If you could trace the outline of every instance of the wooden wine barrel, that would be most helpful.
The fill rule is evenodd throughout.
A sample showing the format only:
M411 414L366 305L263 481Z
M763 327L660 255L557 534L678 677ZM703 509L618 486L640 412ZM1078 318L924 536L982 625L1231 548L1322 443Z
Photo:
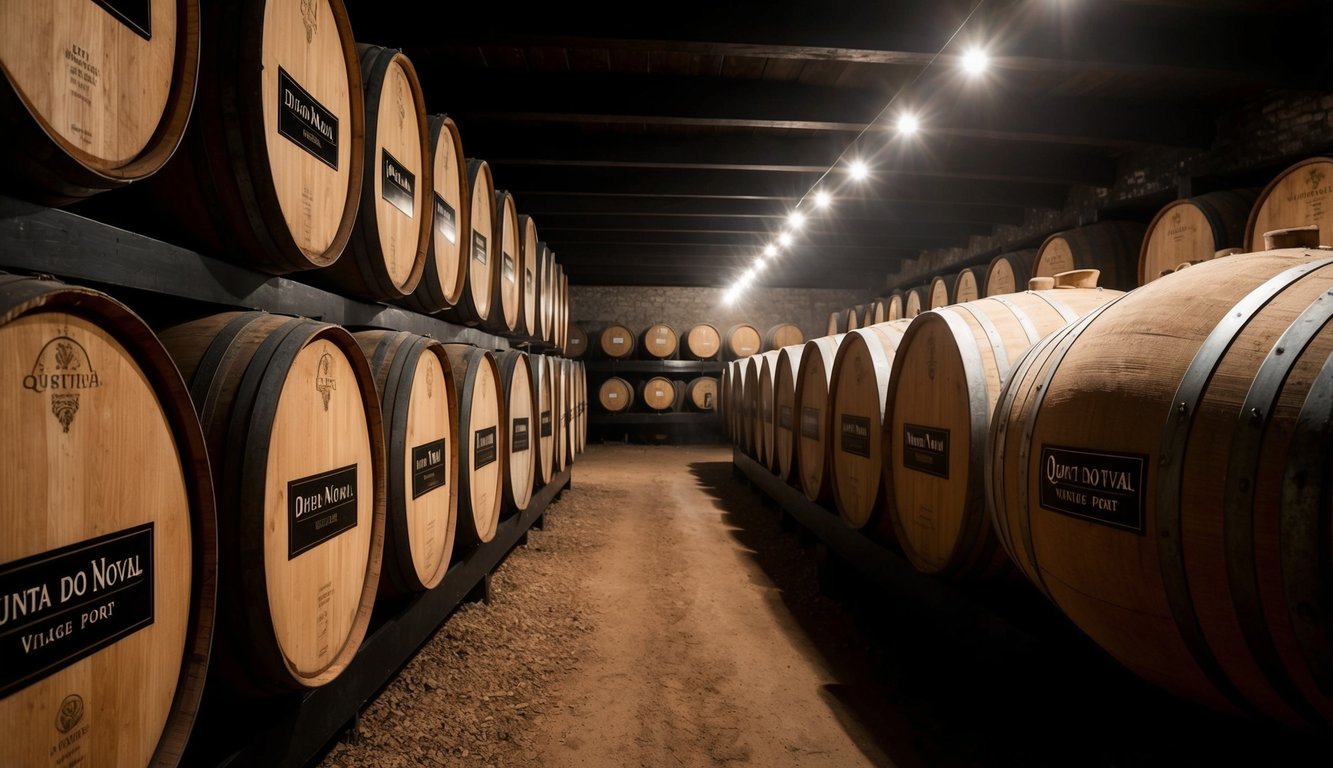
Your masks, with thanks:
M757 460L761 457L762 418L759 409L759 393L761 366L761 355L753 355L744 359L745 371L743 382L742 401L743 415L740 425L742 450Z
M1058 288L986 298L925 313L912 322L899 344L889 379L885 412L887 461L882 484L888 508L888 534L897 540L911 563L921 572L961 578L987 576L1002 572L1009 564L990 528L984 494L985 439L993 406L1014 362L1034 343L1121 294L1095 288Z
M780 350L774 374L774 472L785 481L791 477L791 470L794 463L794 456L796 415L795 390L800 361L804 351L804 344L786 346Z
M841 322L841 313L837 311L830 313L826 326L826 335L832 335L841 332L845 332L842 328L843 322Z
M818 503L826 501L831 493L831 473L828 468L829 458L828 441L829 385L836 352L845 335L835 335L813 339L805 344L798 369L795 392L795 413L797 434L795 451L802 489L809 500Z
M739 447L743 447L743 426L747 412L745 398L745 379L748 373L748 361L732 361L729 365L731 369L731 385L727 400L726 411L726 416L729 432L733 443Z
M930 286L918 286L905 291L903 319L911 319L930 308Z
M557 277L557 292L560 300L557 305L558 313L558 318L555 329L558 347L568 357L569 300L569 294L568 277L564 274L562 266L557 265L556 271Z
M495 247L492 254L496 259L492 288L492 306L500 310L492 312L488 320L487 327L498 334L513 335L521 321L523 293L520 274L522 257L519 217L513 196L507 191L500 190L495 193Z
M502 495L504 507L510 511L521 512L527 509L533 493L538 459L534 444L536 438L534 433L535 417L538 413L537 395L534 385L534 370L531 359L526 353L514 349L496 353L501 372L502 389L505 394L505 410L507 418L508 431L504 444L502 472L505 476Z
M628 359L632 354L636 345L636 335L623 325L615 324L606 327L597 332L597 348L604 357L612 359Z
M1269 183L1258 196L1247 222L1243 245L1247 251L1256 251L1265 249L1264 232L1308 225L1319 225L1320 245L1333 245L1333 157L1316 157L1299 162L1286 169Z
M132 8L64 0L7 6L0 32L0 68L5 75L0 97L0 134L4 134L4 187L7 192L46 203L67 202L151 176L163 166L181 143L193 104L199 65L199 5L197 0L147 0Z
M219 640L215 642L211 678L217 684L252 693L297 690L321 686L337 678L352 660L366 632L380 578L384 534L386 468L380 406L371 370L355 339L345 329L311 320L254 312L228 312L168 328L159 335L189 385L206 436L217 491L219 546Z
M588 348L588 338L582 327L575 323L569 323L568 328L568 342L567 344L569 356L576 359L582 357L586 352Z
M982 297L981 289L984 283L987 269L979 266L966 268L957 273L953 286L952 296L954 303L962 303L972 301Z
M903 292L895 290L887 299L885 322L903 318L905 311L905 296Z
M756 425L756 436L759 446L758 454L760 462L771 469L776 469L776 458L774 449L776 368L779 354L777 350L766 352L759 356L759 374L757 395L758 421Z
M829 391L829 449L834 501L841 517L850 526L857 529L863 528L878 520L883 509L881 476L884 462L884 448L882 434L887 390L896 352L910 321L903 319L850 332L839 345L830 376Z
M844 330L840 331L842 333L862 327L859 313L854 306L843 310L840 325Z
M611 413L618 413L627 411L632 407L635 401L635 387L623 378L613 376L605 381L599 386L598 401L604 411Z
M399 303L414 311L429 314L457 304L465 288L469 254L466 244L470 237L468 227L470 219L467 176L459 131L453 120L445 115L434 115L427 118L431 158L433 193L426 204L432 206L431 227L422 278L412 294L401 299Z
M1211 260L1216 252L1241 245L1244 241L1245 225L1257 195L1253 189L1214 192L1170 203L1161 209L1149 224L1140 249L1138 271L1139 286L1158 278L1166 270L1175 271L1180 264Z
M765 352L778 350L784 347L804 344L804 335L799 326L791 323L782 323L770 327L762 337L761 348Z
M576 435L578 427L575 416L576 403L577 397L574 362L566 359L562 364L565 391L563 420L565 424L565 442L564 449L566 453L567 463L572 464L575 460L577 454L576 447Z
M707 323L699 323L689 328L683 339L682 350L685 357L695 360L715 360L721 348L721 335L715 326Z
M536 315L537 329L535 340L549 343L551 339L554 319L553 272L553 261L554 255L545 242L539 242L537 254L537 290L536 294L537 304L537 311Z
M537 414L533 421L536 434L534 446L537 452L537 486L543 486L550 481L554 472L554 436L552 420L553 404L552 379L552 364L549 356L533 355L531 360L536 394Z
M887 300L880 298L871 301L869 305L869 324L875 324L888 321L887 315L888 311ZM800 343L804 342L803 336Z
M342 0L212 0L201 7L208 43L202 49L198 93L187 136L176 156L147 186L156 219L201 250L275 274L326 267L340 259L348 244L360 203L364 174L365 105L359 57Z
M558 357L552 357L553 409L552 417L553 427L553 444L554 470L558 473L564 471L572 457L568 456L566 433L568 428L564 418L566 410L566 398L571 397L567 389L564 369L568 361ZM631 386L628 391L634 391Z
M679 336L673 327L665 323L655 323L644 331L640 337L640 349L645 359L665 360L674 358L679 348Z
M457 523L458 444L454 437L457 420L457 396L451 367L440 342L405 332L365 331L353 334L370 364L379 396L385 429L387 465L385 543L380 589L399 594L432 589L441 582L450 564Z
M521 272L522 308L519 325L516 330L522 337L530 339L535 338L537 333L537 279L536 275L537 265L538 240L534 218L523 214L519 219L521 262Z
M942 275L932 278L929 289L929 308L933 309L950 305L954 302L952 289L957 275Z
M745 324L738 324L730 327L723 335L723 346L724 356L729 359L738 359L762 352L762 337L759 331L753 325Z
M464 287L459 299L453 306L445 308L442 313L444 318L456 323L477 326L484 324L493 312L501 311L493 306L492 296L498 273L497 264L495 190L490 168L486 161L468 158L465 162L468 178L468 225L465 229L469 240L461 245L467 254Z
M993 259L987 267L983 288L983 296L1007 295L1024 290L1033 274L1032 267L1036 257L1036 249L1025 249L1001 254Z
M719 379L711 376L700 376L689 381L685 387L685 398L686 406L691 410L702 412L708 412L715 411L717 406L719 385Z
M187 390L173 362L145 324L127 308L101 293L44 280L0 275L0 341L6 375L0 378L0 458L7 470L0 488L0 570L5 579L0 625L7 637L0 675L0 765L86 764L129 766L178 764L197 713L213 636L217 559L214 498L204 438ZM46 639L30 651L20 644L23 637ZM62 743L75 724L82 736Z
M675 400L675 392L670 379L658 375L645 380L639 385L639 401L647 411L664 412L672 410Z
M1064 272L1081 269L1096 269L1100 271L1099 284L1108 289L1127 291L1137 286L1137 258L1147 228L1139 222L1106 221L1051 235L1045 240L1034 258L1032 277L1049 277Z
M576 454L582 454L586 446L588 421L587 392L587 382L586 365L582 362L575 362L574 366L575 374L575 402L578 426L575 437Z
M398 50L369 45L359 45L366 106L365 166L368 170L362 187L360 207L347 251L334 264L314 274L318 282L349 296L370 300L399 300L412 294L421 280L430 241L434 206L432 149L421 88L411 61Z
M1037 344L1018 363L995 408L988 453L993 469L987 483L998 535L1022 571L1070 618L1115 658L1151 682L1218 709L1266 715L1284 722L1328 725L1333 708L1329 675L1333 669L1327 548L1329 477L1327 472L1333 349L1329 291L1333 289L1333 251L1290 249L1209 261L1144 286ZM1114 365L1107 365L1107 350L1117 350Z
M466 344L446 344L445 349L452 369L458 396L458 417L457 438L459 449L457 546L471 547L491 541L496 533L502 506L504 477L503 460L507 435L501 425L506 423L505 402L498 363L491 353Z

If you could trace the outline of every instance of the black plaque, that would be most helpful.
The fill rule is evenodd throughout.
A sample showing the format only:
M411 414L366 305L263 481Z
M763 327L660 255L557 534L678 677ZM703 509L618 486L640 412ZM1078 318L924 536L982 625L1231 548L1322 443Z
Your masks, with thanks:
M96 4L103 8L115 18L145 40L152 40L151 25L151 0L93 0Z
M548 437L552 436L552 428L551 413L548 409L547 411L542 411L540 415L540 437Z
M287 490L289 517L289 560L357 526L357 464L348 466L289 482Z
M927 427L911 424L904 424L903 441L903 465L908 468L945 479L949 478L949 430Z
M472 234L473 246L473 259L485 266L488 262L487 240L484 235L474 230Z
M386 149L382 149L382 197L396 208L410 218L414 216L414 203L415 175L389 153Z
M335 115L325 108L282 69L278 66L278 132L315 157L336 170L338 166L339 121Z
M479 469L495 461L497 457L497 449L496 440L497 432L496 427L489 427L474 432L474 470Z
M843 452L870 458L870 420L866 417L844 414L841 418L841 434L840 445Z
M411 453L412 467L412 498L415 499L433 490L446 484L445 456L447 455L447 439L442 439L413 448Z
M529 447L530 421L528 417L513 419L512 426L512 452L518 452L528 451Z
M434 222L437 232L452 244L457 243L457 226L455 209L446 202L437 192L434 196Z
M801 417L801 436L816 440L820 438L820 411L816 408L807 406L802 408Z
M1040 468L1040 503L1043 508L1059 513L1140 533L1144 533L1144 503L1143 498L1148 457L1141 454L1095 451L1067 447L1042 445Z

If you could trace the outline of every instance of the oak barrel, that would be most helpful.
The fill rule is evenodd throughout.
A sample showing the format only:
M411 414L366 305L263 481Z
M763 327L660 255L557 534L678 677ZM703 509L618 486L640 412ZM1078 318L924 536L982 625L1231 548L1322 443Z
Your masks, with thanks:
M566 403L571 394L568 390L565 369L568 361L558 357L552 357L553 395L553 417L554 467L556 472L563 472L572 458L567 449L568 442L567 438L568 426L566 416L568 407ZM617 402L628 398L610 398ZM633 386L628 386L629 392L633 393Z
M929 289L929 309L933 309L946 306L954 303L953 294L953 285L956 279L956 275L943 275L932 278Z
M1264 232L1308 225L1319 225L1320 245L1333 245L1333 157L1315 157L1297 163L1286 169L1271 181L1260 193L1248 218L1243 245L1248 252L1265 249Z
M869 324L875 324L887 321L888 306L886 300L882 298L875 298L869 304ZM805 340L802 338L800 344Z
M831 473L828 469L828 441L829 383L837 349L846 335L841 334L812 339L805 344L797 373L795 393L795 417L797 421L796 459L803 491L811 502L825 502L831 493Z
M569 313L570 308L569 301L569 292L568 277L564 274L563 267L558 264L556 266L558 303L557 308L558 315L555 330L557 347L568 357L568 343Z
M522 266L520 223L514 198L508 191L498 190L495 194L495 247L492 254L496 260L492 286L492 307L498 309L490 314L487 326L493 332L504 335L513 335L521 322L523 294L520 271Z
M762 337L761 348L765 352L779 350L784 347L803 344L805 340L804 334L798 325L790 323L780 323L769 328Z
M452 370L442 345L434 340L408 333L376 330L353 334L370 364L379 396L384 427L387 468L384 553L380 589L399 594L432 589L442 581L450 563L456 530L458 499L457 493L458 449L455 427L457 423L457 396Z
M718 401L719 379L711 376L699 376L686 383L685 390L686 406L691 410L703 412L711 412L716 410Z
M639 339L641 354L646 359L666 360L675 358L679 347L679 337L677 331L671 326L665 323L655 323L644 330Z
M521 263L520 278L522 296L522 307L517 332L522 338L533 339L537 334L537 279L536 274L537 266L538 238L534 219L527 215L520 215L519 220Z
M922 314L912 322L899 344L889 380L885 410L885 468L883 482L891 532L918 571L960 578L1000 573L1008 561L990 529L984 495L985 438L994 404L1015 360L1035 342L1121 294L1094 288L1058 288L981 299Z
M553 264L554 255L545 242L539 242L537 256L537 329L534 340L550 343L552 336L554 319Z
M904 301L903 319L912 319L922 312L928 310L930 305L929 285L910 288L906 291Z
M759 397L760 377L762 370L762 355L756 354L744 359L745 371L742 395L744 415L740 427L742 439L741 447L749 455L759 461L762 455L762 417L759 407Z
M903 319L849 332L838 347L829 382L828 447L834 501L841 517L852 528L861 529L879 519L883 509L882 482L884 451L882 436L887 389L897 349L911 321Z
M597 348L602 356L612 359L627 359L632 355L636 346L636 336L625 325L613 324L600 329L596 335L598 341Z
M983 296L1007 295L1024 290L1033 274L1033 265L1037 253L1036 249L1025 249L1001 254L992 259L987 268L983 288Z
M635 387L625 379L612 376L600 384L598 392L598 401L604 411L611 413L625 412L633 406L635 399Z
M507 440L505 401L499 365L491 352L463 344L445 344L458 395L458 424L456 433L459 449L457 545L473 546L491 541L495 535L500 517L504 485L503 458Z
M460 230L467 233L469 239L461 245L467 254L464 287L459 299L454 305L443 310L443 317L456 323L477 326L484 324L493 311L499 312L498 308L492 308L492 294L497 272L495 268L498 248L496 244L495 190L490 168L486 161L468 158L465 162L468 181L468 225Z
M588 348L588 338L582 327L578 324L574 323L568 323L568 340L567 345L569 357L577 359L583 356L586 352Z
M962 303L972 301L982 297L982 289L987 271L986 267L967 267L957 273L953 286L952 295L954 303Z
M365 105L360 60L342 0L212 0L201 7L208 43L203 46L197 99L185 141L172 161L148 183L146 191L156 207L169 215L153 217L200 249L277 275L328 266L340 259L349 242L361 198L364 174Z
M1149 224L1140 249L1137 284L1143 285L1157 278L1165 271L1175 271L1179 265L1209 260L1219 251L1243 245L1246 222L1257 195L1254 190L1227 190L1214 192L1169 203L1158 212Z
M503 503L507 510L521 512L527 510L534 487L538 457L535 445L536 418L538 414L537 394L534 385L534 367L528 354L514 349L496 353L501 373L502 388L505 394L505 411L507 419L507 436L504 442L504 460L502 470L506 477L503 487Z
M731 326L723 335L723 346L724 356L728 359L738 359L762 352L762 337L759 331L753 325L741 323Z
M790 477L795 455L796 413L795 389L800 363L804 350L804 344L786 346L780 350L774 376L774 472L785 481Z
M845 332L844 326L846 322L842 320L841 311L830 312L826 326L826 335L832 335L841 332Z
M638 388L639 401L646 410L656 412L665 412L673 409L676 394L672 384L672 380L662 376L654 376L643 381Z
M1096 269L1100 271L1100 285L1106 288L1125 291L1137 287L1137 261L1146 228L1142 223L1119 221L1100 222L1049 236L1038 249L1033 262L1032 277L1050 277L1063 272L1082 269Z
M332 265L314 274L316 281L344 294L367 300L399 300L412 294L421 280L431 239L434 185L430 138L420 84L410 60L398 50L359 44L365 99L366 129L364 145L366 171L356 223L346 252Z
M896 290L887 298L885 322L903 318L905 310L905 297L902 291Z
M757 395L758 421L756 425L756 438L759 444L759 462L771 469L776 469L776 458L774 449L775 425L775 401L776 373L779 351L775 350L766 352L759 356L759 374Z
M739 360L729 363L731 371L730 390L727 397L725 415L728 426L728 430L733 443L743 448L744 435L743 428L748 411L745 396L745 380L748 373L748 361Z
M987 485L997 533L1019 567L1061 610L1114 657L1152 683L1219 709L1266 715L1288 723L1327 725L1333 712L1330 575L1327 549L1333 333L1333 251L1289 249L1205 262L1134 291L1037 344L1017 364L997 404L987 452L993 466Z
M254 312L229 312L169 327L159 335L189 385L207 440L218 498L219 566L219 627L210 679L249 694L316 688L337 678L352 660L366 631L380 578L384 534L386 473L381 411L372 373L354 337L342 328L311 320Z
M217 561L214 498L204 437L180 373L147 326L127 308L101 293L45 280L0 275L0 397L0 460L7 469L0 493L0 630L6 638L0 646L0 765L177 765L198 710L213 635Z
M721 335L716 327L708 323L700 323L691 326L684 336L682 347L685 358L696 360L711 360L716 359L721 348Z
M582 454L586 445L588 419L587 414L588 410L587 403L587 383L586 366L582 361L573 363L575 387L575 406L577 426L574 443L576 454Z
M546 355L532 355L532 363L537 409L533 429L537 431L533 441L537 453L537 483L542 486L551 481L554 469L554 436L552 420L552 360Z
M431 225L422 277L412 294L401 299L399 303L418 312L430 314L458 303L465 287L468 262L469 216L468 183L460 134L453 120L445 115L434 115L427 118L431 159L433 191L424 204L432 206Z
M0 130L5 190L43 203L67 202L151 176L167 162L183 139L195 97L200 52L198 0L146 0L130 6L60 0L36 3L13 3L6 7L0 31L0 68L5 74L0 91Z

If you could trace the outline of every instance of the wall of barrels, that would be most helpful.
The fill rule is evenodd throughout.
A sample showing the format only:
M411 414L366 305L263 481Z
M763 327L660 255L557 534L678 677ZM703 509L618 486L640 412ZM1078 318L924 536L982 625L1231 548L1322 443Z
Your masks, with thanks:
M103 24L94 3L28 4L5 11L0 141L6 161L0 209L0 441L0 629L0 765L304 764L469 595L479 596L491 571L569 482L569 467L586 442L586 367L569 357L569 288L559 261L485 160L466 157L461 125L427 110L411 60L398 51L360 42L339 0L149 0ZM38 51L18 39L54 39Z
M746 466L791 488L881 554L965 591L1013 581L1026 582L1125 667L1166 690L1218 710L1255 715L1300 727L1325 728L1333 715L1327 680L1328 568L1323 556L1329 477L1322 449L1329 437L1333 342L1333 245L1325 207L1307 205L1284 184L1311 191L1310 164L1301 164L1258 195L1241 193L1171 204L1148 227L1112 224L1054 236L1033 255L1014 257L1006 266L1027 288L958 295L915 315L834 328L829 335L726 363L719 397L723 422Z

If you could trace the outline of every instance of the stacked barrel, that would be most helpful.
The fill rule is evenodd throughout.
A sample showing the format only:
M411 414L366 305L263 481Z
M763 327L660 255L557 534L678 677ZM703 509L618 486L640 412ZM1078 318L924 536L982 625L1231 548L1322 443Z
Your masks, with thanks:
M725 336L712 323L698 323L681 332L669 324L658 322L638 332L621 323L603 324L587 334L588 356L607 361L668 361L672 360L707 361L718 359L733 336L740 336L738 343L758 345L760 335L749 325L739 332L735 327ZM656 413L691 412L707 413L716 411L720 384L718 376L683 374L665 368L650 375L617 370L613 366L609 374L595 382L595 401L602 413L613 414L637 412ZM581 325L571 323L571 328L582 329Z

